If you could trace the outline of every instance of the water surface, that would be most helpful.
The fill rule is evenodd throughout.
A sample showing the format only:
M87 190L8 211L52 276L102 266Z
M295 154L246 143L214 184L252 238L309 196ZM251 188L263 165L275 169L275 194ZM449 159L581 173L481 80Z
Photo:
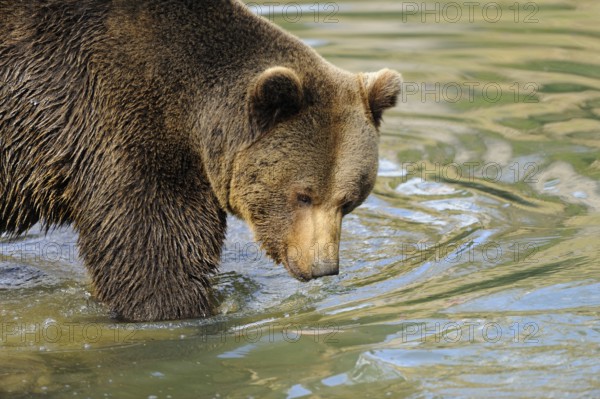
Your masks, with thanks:
M316 48L328 61L354 72L391 67L404 73L404 93L398 107L387 114L382 130L379 180L371 197L344 221L340 275L303 284L292 279L282 267L273 265L252 243L251 232L240 222L232 219L217 289L221 304L220 313L211 319L163 323L113 324L104 307L93 300L87 275L77 256L75 233L65 228L45 236L35 229L17 241L0 240L0 397L232 398L369 397L600 397L600 157L600 3L593 1L547 1L532 3L503 2L483 3L471 10L463 3L428 3L425 14L420 3L344 1L316 10L314 3L302 2L302 7L262 7L263 13Z

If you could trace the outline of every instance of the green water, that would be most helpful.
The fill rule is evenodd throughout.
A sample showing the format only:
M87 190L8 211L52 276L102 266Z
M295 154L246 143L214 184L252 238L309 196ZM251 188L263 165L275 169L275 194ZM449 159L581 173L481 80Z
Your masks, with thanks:
M88 276L76 256L75 234L66 228L44 236L36 230L16 242L0 242L0 349L0 397L184 398L415 397L600 397L600 60L600 4L597 0L481 3L471 9L464 3L428 3L425 15L421 3L387 1L338 3L315 14L315 3L305 2L299 19L294 6L274 9L276 22L314 46L323 56L340 67L356 72L391 67L404 73L404 94L398 107L388 113L382 130L380 177L370 199L344 221L340 275L306 283L297 282L255 250L248 229L239 221L231 220L226 252L217 288L221 302L220 315L207 320L115 326L90 295Z

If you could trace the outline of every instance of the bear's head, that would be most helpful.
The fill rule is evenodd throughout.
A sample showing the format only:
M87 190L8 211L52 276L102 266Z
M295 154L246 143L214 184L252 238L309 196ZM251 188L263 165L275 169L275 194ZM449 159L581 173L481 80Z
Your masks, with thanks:
M385 69L375 73L354 75L333 68L325 75L302 76L292 68L277 66L259 73L248 89L246 110L248 122L247 143L237 154L234 161L229 200L232 211L250 225L257 239L273 260L284 265L293 276L304 281L322 276L337 274L339 269L339 248L342 218L351 212L365 200L374 186L378 165L378 131L383 111L395 105L401 88L401 77L397 72Z

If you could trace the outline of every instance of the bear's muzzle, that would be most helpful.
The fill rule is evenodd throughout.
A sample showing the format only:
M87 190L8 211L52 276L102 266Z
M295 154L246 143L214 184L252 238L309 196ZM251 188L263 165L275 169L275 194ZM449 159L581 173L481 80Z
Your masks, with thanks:
M292 275L302 281L306 281L324 276L335 275L339 274L339 248L341 231L342 213L337 209L325 209L321 207L312 207L301 212L295 219L291 234L288 238L288 242L285 266Z

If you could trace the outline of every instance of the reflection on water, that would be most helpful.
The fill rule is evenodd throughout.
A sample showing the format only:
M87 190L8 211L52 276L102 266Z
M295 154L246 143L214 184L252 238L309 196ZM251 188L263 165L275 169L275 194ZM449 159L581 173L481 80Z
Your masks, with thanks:
M221 314L206 320L129 325L112 323L90 294L88 278L77 257L74 232L60 229L44 237L38 230L15 242L0 239L0 394L99 397L274 397L480 397L491 391L518 397L600 397L600 263L600 72L600 7L596 1L547 1L541 3L498 2L503 13L498 20L492 8L463 9L460 19L449 2L427 4L431 13L421 13L421 3L347 1L328 9L303 1L302 18L282 17L285 7L274 9L276 21L299 36L335 64L354 71L394 68L403 72L405 80L402 102L387 118L382 131L380 173L376 188L365 204L344 220L341 274L304 284L291 279L282 267L274 267L254 245L247 227L232 219L222 271L217 280Z

